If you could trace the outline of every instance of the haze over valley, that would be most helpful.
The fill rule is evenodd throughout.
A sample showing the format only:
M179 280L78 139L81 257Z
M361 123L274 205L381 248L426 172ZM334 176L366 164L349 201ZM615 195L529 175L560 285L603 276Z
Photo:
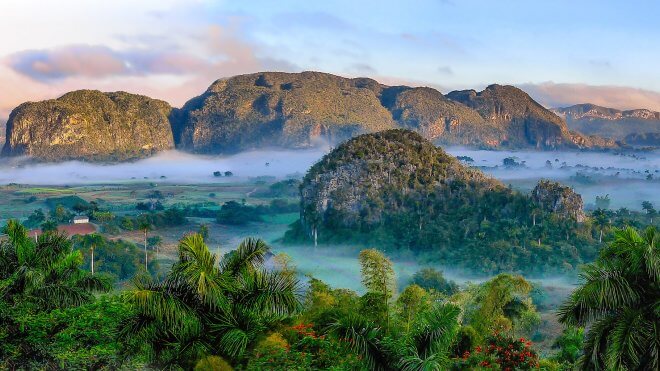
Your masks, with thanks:
M660 32L657 2L539 0L534 2L452 1L301 1L71 0L0 1L0 113L0 370L214 370L275 371L660 370L660 234Z

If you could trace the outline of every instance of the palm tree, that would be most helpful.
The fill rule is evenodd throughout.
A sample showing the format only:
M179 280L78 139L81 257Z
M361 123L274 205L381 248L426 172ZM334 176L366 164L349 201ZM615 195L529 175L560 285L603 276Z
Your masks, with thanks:
M450 304L437 304L432 310L423 313L416 318L409 332L402 334L387 333L375 323L355 315L344 318L340 318L334 323L330 325L329 330L340 338L348 340L354 352L363 357L369 369L382 370L396 369L407 370L435 370L446 369L449 362L450 349L459 329L459 322L460 308Z
M145 263L145 271L148 272L148 255L147 244L148 232L152 229L152 225L151 224L148 220L144 219L143 219L139 222L138 229L141 230L144 234L144 241Z
M602 251L596 262L585 266L580 276L585 282L572 293L568 300L562 305L558 313L561 322L568 325L586 327L588 331L585 343L584 354L578 362L583 369L613 369L656 370L660 368L660 327L658 321L660 314L660 249L658 245L659 235L655 228L649 227L641 234L629 227L625 229L615 231L615 240Z
M2 232L8 235L8 240L0 243L0 302L4 302L11 306L18 304L23 305L30 304L34 305L36 309L45 310L75 306L90 302L93 298L95 292L106 292L110 290L112 284L105 278L99 275L94 276L81 269L83 262L82 254L78 251L73 251L71 243L64 235L52 232L44 233L35 241L29 238L27 229L15 220L10 220Z
M598 226L599 228L599 243L602 243L602 241L604 230L609 224L610 222L609 216L606 210L600 209L598 209L593 212L592 217L593 215L594 224Z
M260 335L300 309L301 299L298 281L291 275L264 269L264 263L269 247L261 240L249 238L243 241L236 250L228 254L218 263L215 255L211 253L199 234L190 234L181 240L179 246L179 258L164 279L155 282L145 274L134 281L134 288L126 294L126 299L133 307L135 315L121 325L120 336L146 345L151 363L159 367L178 366L190 369L198 359L210 355L218 355L233 361L239 361Z

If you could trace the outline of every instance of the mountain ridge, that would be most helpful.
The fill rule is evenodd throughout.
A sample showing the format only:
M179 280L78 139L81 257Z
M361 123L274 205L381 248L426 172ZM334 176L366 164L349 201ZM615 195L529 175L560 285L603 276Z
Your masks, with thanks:
M588 103L584 103L570 106L550 109L556 114L564 119L570 128L587 134L596 135L622 141L632 145L651 145L660 146L660 141L656 140L660 132L660 112L647 109L641 109L621 110Z
M170 107L168 103L139 95L125 93L134 100L162 106L161 114L156 114L151 106L132 111L133 117L107 107L110 93L88 90L70 92L57 99L24 103L13 110L7 122L7 134L3 155L30 155L38 159L54 161L66 159L105 160L139 158L159 150L175 148L190 152L212 154L236 152L264 147L303 148L316 146L320 142L339 143L360 134L397 128L412 129L438 144L471 146L485 148L528 148L547 149L570 148L612 148L615 142L571 132L563 120L536 102L523 91L512 86L491 85L481 92L472 91L452 92L446 95L431 87L388 86L369 78L347 78L322 72L306 71L301 73L263 72L234 76L215 80L204 93L191 99L178 109ZM86 146L77 154L73 145L63 152L60 143L65 137L52 141L53 132L70 130L72 126L66 124L81 114L86 115L86 125L107 131L108 115L123 129L119 136L133 133L133 138L114 138L116 148L102 142L97 149L86 139L79 138ZM172 138L172 143L152 143L153 138L139 136L139 130L149 131L149 125L134 128L130 124L155 119L159 137ZM24 117L30 111L29 122L17 120ZM80 96L80 102L70 100L71 96ZM88 94L96 99L84 99Z

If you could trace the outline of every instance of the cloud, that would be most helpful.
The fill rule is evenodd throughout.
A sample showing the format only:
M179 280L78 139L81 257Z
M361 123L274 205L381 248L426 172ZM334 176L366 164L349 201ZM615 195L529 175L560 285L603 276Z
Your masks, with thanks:
M104 78L113 76L130 75L171 74L185 74L202 67L205 63L202 59L185 53L154 50L115 50L105 46L87 45L69 45L46 50L31 50L23 51L9 55L4 62L15 71L36 80L43 81L62 79L73 77Z
M454 74L453 69L449 66L440 66L442 67L438 67L437 71L442 74L450 76L453 76Z
M267 70L284 71L300 71L299 67L286 60L272 57L265 46L246 39L238 21L234 20L224 25L214 25L198 29L196 33L187 34L178 44L160 42L150 34L141 39L137 34L126 49L89 45L68 45L42 50L25 50L0 59L0 86L11 86L13 89L0 89L0 117L7 117L10 111L22 102L56 98L69 91L80 89L97 89L103 91L123 90L165 100L178 107L189 99L202 93L213 81L224 77ZM148 40L152 40L150 48L146 46Z
M347 72L352 73L364 74L373 75L377 73L376 69L370 65L365 63L355 63L351 65L346 69Z
M560 107L583 103L592 103L598 105L619 109L638 109L643 108L660 111L660 92L629 87L615 86L599 86L583 84L545 82L538 84L528 83L519 85L520 88L524 90L531 96L540 103L548 107Z

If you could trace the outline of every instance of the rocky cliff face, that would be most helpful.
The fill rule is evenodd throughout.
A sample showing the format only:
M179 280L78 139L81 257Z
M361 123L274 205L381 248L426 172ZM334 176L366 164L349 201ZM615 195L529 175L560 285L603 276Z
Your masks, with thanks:
M239 76L217 81L202 95L187 102L178 114L174 127L175 138L180 148L196 152L208 153L229 152L266 146L309 147L320 141L338 143L355 135L394 128L412 129L441 144L453 144L495 148L500 147L573 148L611 146L611 142L601 141L569 132L563 120L541 106L519 89L494 85L479 93L473 91L453 92L446 97L433 88L390 87L366 78L349 79L319 72L297 73L261 73Z
M584 221L585 217L583 209L583 202L581 196L568 187L556 182L545 180L541 180L537 185L532 192L532 198L534 202L538 204L540 208L548 212L552 212L566 218L571 218L579 222Z
M650 138L654 137L653 133L660 134L660 112L657 112L645 109L625 110L626 111L599 106L592 104L580 104L568 107L552 109L556 114L565 119L570 128L590 135L596 135L617 140L622 140L629 144L636 144L634 135L633 141L625 140L628 136L637 134L646 133L650 134ZM660 145L660 142L652 141L650 145Z
M426 253L436 257L436 261L462 265L466 268L487 271L530 271L542 266L564 266L564 262L576 263L575 255L566 254L565 244L570 243L571 233L558 236L557 231L574 230L573 219L580 223L584 219L581 197L568 188L552 182L541 182L531 196L511 189L473 168L468 168L416 132L397 129L361 135L341 144L312 167L305 176L300 186L301 222L292 225L283 240L292 243L351 244ZM562 257L559 261L545 262L549 255ZM536 214L537 208L542 208L545 212ZM550 235L544 235L544 227Z
M180 148L196 152L207 153L230 152L267 146L298 148L312 146L321 141L339 142L361 133L385 130L396 126L389 111L381 105L378 94L382 87L371 79L348 79L322 73L304 72L299 74L281 73L262 73L238 76L214 82L205 93L185 104L175 125L175 135Z
M92 160L123 160L142 157L160 150L172 148L174 142L179 149L199 153L228 153L267 147L303 148L325 143L337 144L356 135L396 128L410 129L439 144L497 148L597 148L614 146L614 142L569 131L563 120L534 101L525 92L510 86L491 85L480 93L472 90L453 92L445 96L435 89L425 87L387 86L366 78L351 79L319 72L285 73L265 72L238 76L216 81L201 95L188 101L181 109L173 110L165 102L126 93L103 93L96 91L76 91L54 100L24 104L16 108L9 119L3 155L27 155L43 160L87 159Z
M139 158L174 147L173 138L168 117L171 112L171 108L168 103L143 96L123 92L105 93L89 90L82 90L69 93L57 99L38 102L27 102L13 110L8 119L6 140L1 154L7 156L27 155L39 160L52 161L72 159L81 159L95 161L119 161Z
M532 146L539 149L597 147L611 147L614 143L599 139L587 137L578 133L570 132L566 124L562 119L539 104L523 91L512 86L491 85L480 92L470 90L449 92L448 98L472 108L478 112L484 120L500 130L500 138L497 146L524 147Z
M301 189L302 221L308 228L313 229L329 217L339 221L345 228L360 223L376 224L382 220L384 208L391 212L408 212L407 207L401 203L400 195L419 199L421 203L430 193L436 192L438 188L446 188L458 185L484 192L495 189L505 190L504 186L498 181L484 175L480 172L463 166L460 162L414 132L403 130L391 130L387 131L359 136L344 143L327 155L311 168L302 182Z

